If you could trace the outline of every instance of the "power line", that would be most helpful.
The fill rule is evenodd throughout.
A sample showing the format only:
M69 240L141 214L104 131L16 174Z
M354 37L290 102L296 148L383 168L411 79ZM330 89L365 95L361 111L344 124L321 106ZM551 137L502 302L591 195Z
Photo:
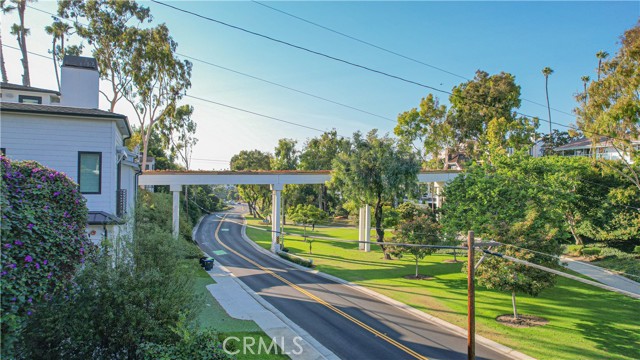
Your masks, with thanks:
M298 45L266 35L238 26L234 25L184 9L156 0L150 0L158 4L175 10L190 15L231 28L262 38L310 53L371 72L407 83L432 90L436 92L452 95L452 92L434 87L429 85L408 79L366 66L362 65L327 54ZM589 131L575 128L577 127L557 123L540 117L529 115L519 111L512 112L527 118L536 119L560 126L581 131L585 133L589 133L609 138L613 137ZM488 108L495 107L474 99L467 99L477 104Z
M309 24L323 29L336 34L355 41L366 45L402 58L422 65L442 72L462 79L470 81L471 79L467 77L436 66L414 58L383 47L331 28L290 13L266 4L255 0L251 1L264 7ZM538 102L523 98L522 100L539 106L547 108L547 106ZM575 116L568 112L551 107L551 110L571 116Z

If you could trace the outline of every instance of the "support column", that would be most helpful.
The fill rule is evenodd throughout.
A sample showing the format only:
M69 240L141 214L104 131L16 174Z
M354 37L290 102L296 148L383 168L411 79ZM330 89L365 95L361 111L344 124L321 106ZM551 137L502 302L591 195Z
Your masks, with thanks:
M176 240L179 236L179 223L180 201L180 194L182 190L182 185L170 185L170 190L173 196L173 201L172 224L172 235Z
M370 213L370 205L366 205L361 207L359 211L359 250L363 250L369 253L370 249L370 243L365 243L370 241L371 220Z
M280 250L281 244L280 238L281 236L281 193L283 189L283 184L271 184L272 196L272 212L271 216L272 224L272 240L271 251L275 252Z
M436 206L437 208L441 208L444 200L443 193L445 182L435 182L433 183L435 192L436 199Z

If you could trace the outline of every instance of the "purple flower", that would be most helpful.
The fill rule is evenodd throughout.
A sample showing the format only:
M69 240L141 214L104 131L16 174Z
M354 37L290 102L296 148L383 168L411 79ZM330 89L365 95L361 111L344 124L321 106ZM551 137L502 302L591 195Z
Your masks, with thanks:
M56 197L60 195L60 193L61 192L57 191L55 192L54 192L53 196Z
M14 302L18 299L16 297L12 297L11 300L13 302Z
M39 184L35 187L37 187L37 189L41 189L42 187L43 186Z
M85 249L81 247L80 250L80 254L83 255L84 253L84 251Z
M27 302L30 303L32 303L33 299L32 298L28 298Z
M1 273L0 271L0 276L3 276L7 274L7 271L2 271Z
M40 269L40 264L38 263L35 264L36 269L40 270L38 269Z
M9 265L9 268L14 269L16 268L16 264L14 263L13 263Z
M48 272L47 278L50 279L51 279L52 275L51 271L49 274Z
M33 258L29 255L27 255L24 259L25 262L32 262L33 260Z
M85 259L83 258L81 258L80 261L83 265L85 261Z
M24 245L22 244L24 243L19 240L15 240L14 244L20 246Z
M43 262L43 265L47 265L48 264L48 260L46 258Z
M27 225L27 229L30 230L34 227L34 224L30 223Z
M7 249L10 249L12 247L11 244L7 244L9 243L5 244L4 243L4 247Z
M66 210L63 215L65 218L69 217L69 214Z
M30 311L27 311L27 315L30 316L32 315L32 311L28 310Z
M50 209L49 208L48 204L47 206L46 204L43 209L46 210Z

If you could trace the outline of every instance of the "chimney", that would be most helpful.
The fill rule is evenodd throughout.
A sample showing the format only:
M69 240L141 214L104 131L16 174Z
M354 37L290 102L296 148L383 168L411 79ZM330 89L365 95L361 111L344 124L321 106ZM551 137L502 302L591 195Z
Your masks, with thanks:
M64 106L97 109L99 106L99 74L96 59L88 57L72 56L64 56L63 63L61 69L61 98L60 105Z

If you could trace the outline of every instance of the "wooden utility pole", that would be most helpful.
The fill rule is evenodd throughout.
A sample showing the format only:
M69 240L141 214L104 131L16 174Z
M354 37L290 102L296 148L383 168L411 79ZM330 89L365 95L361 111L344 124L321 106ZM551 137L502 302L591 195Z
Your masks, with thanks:
M468 271L468 346L468 360L475 360L475 297L474 276L475 272L474 249L474 231L468 231L468 266L467 264Z

